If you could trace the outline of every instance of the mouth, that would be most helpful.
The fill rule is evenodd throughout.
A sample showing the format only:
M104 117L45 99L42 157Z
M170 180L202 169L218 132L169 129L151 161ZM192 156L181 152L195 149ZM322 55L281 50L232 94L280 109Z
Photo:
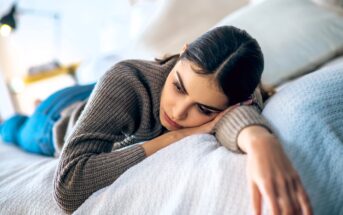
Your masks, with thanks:
M177 129L181 129L183 127L181 126L169 118L169 117L164 111L164 118L167 123L173 127Z

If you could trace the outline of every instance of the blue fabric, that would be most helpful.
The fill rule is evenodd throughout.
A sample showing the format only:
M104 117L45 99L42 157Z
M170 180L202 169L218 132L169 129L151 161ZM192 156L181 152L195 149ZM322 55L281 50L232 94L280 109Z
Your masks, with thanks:
M1 126L1 134L3 141L15 144L19 146L23 149L29 152L50 156L53 156L55 151L53 144L52 128L54 124L60 117L60 113L67 107L75 102L87 99L90 95L95 85L94 83L89 85L79 85L65 88L56 92L50 96L39 105L31 117L29 117L17 114L4 122Z
M314 212L319 215L334 214L343 214L343 176L342 176L343 164L343 63L338 65L325 68L305 76L284 87L281 91L275 94L266 105L263 111L263 114L273 127L273 129L281 141L285 150L294 166L298 171L311 201Z
M1 136L3 141L7 143L17 143L18 141L17 135L18 137L18 132L11 132L14 131L18 131L22 126L24 124L28 117L23 115L18 114L8 119L7 121L0 125Z

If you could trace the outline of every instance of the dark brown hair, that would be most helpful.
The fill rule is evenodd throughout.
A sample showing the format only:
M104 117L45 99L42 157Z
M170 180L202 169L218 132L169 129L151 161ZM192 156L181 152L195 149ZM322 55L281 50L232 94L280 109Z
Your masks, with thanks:
M207 32L188 45L187 49L180 55L173 55L165 58L158 62L163 63L174 57L179 57L179 60L187 60L191 62L201 69L200 71L195 71L200 74L207 75L214 74L222 90L229 100L229 106L249 99L257 87L261 88L263 100L266 100L269 96L269 92L263 88L262 84L260 84L262 74L264 67L264 60L262 51L257 41L245 31L232 26L220 26L222 27L217 27Z

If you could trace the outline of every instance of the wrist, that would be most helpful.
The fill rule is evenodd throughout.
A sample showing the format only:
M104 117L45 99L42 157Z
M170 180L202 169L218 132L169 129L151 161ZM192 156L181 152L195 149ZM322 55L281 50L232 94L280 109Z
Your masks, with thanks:
M238 147L244 152L248 154L253 151L254 151L254 147L255 147L261 144L259 143L270 142L265 140L272 138L275 138L274 135L269 132L269 130L262 126L257 125L253 125L245 128L239 133L237 140Z
M185 128L178 130L174 131L178 137L179 136L181 138L182 138L195 134L200 133L202 132L199 132L197 128Z
M142 146L145 151L146 156L149 156L159 150L183 138L192 134L192 131L188 129L179 129L181 130L172 131L165 133L157 137L142 144Z

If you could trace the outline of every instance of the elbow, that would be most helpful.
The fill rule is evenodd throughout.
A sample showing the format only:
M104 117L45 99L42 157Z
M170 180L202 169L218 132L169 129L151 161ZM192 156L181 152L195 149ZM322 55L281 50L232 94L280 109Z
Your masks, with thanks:
M53 196L55 201L61 210L62 209L66 214L71 214L75 211L80 207L87 197L85 197L83 192L80 192L80 186L72 180L65 180L65 177L58 176L58 174L56 174L54 178L54 185Z
M78 202L75 195L76 194L72 195L73 191L73 189L69 187L67 187L67 188L62 185L57 183L57 184L54 185L54 189L53 196L55 201L61 210L62 209L65 213L69 214L71 214L83 203L78 203Z

